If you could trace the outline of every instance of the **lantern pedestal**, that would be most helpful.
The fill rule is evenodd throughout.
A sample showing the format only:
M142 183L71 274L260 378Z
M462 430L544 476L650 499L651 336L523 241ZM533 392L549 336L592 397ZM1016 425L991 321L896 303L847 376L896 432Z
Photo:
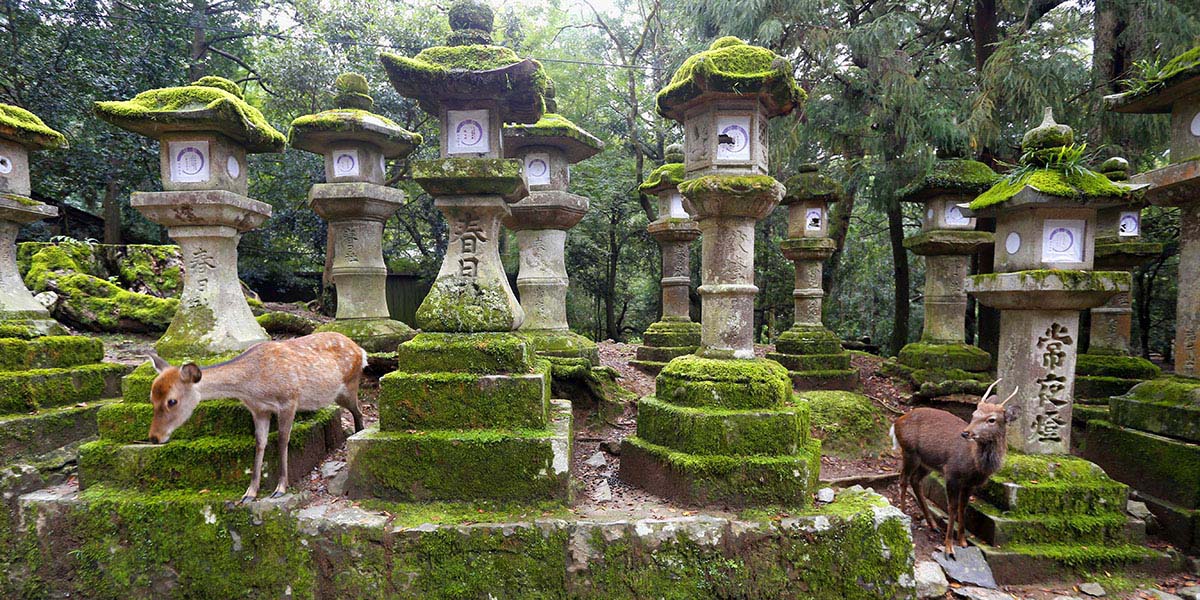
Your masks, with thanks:
M694 353L700 345L701 324L690 320L690 286L691 282L690 251L691 242L700 237L700 228L689 218L664 216L649 224L648 231L660 247L663 275L661 280L662 308L662 318L649 326L643 335L643 344L638 347L632 364L650 373L657 373L674 358Z
M16 256L18 232L23 225L57 215L57 208L14 194L0 193L0 325L8 325L40 335L65 335L67 330L52 318L48 310L36 300L26 286L18 270Z

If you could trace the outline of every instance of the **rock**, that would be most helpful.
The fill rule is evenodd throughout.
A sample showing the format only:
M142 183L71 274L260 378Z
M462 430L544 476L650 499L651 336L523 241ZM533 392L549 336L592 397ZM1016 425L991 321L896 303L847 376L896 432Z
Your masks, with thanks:
M611 488L607 481L602 481L597 488L593 496L596 502L610 502L613 498Z
M993 574L980 549L973 546L965 548L956 548L954 558L947 557L942 551L933 552L933 559L942 567L948 579L967 585L993 589L997 587Z
M321 476L327 479L331 478L338 474L347 464L343 461L329 461L322 464L320 468Z
M345 495L346 491L346 487L349 477L349 470L343 469L327 481L326 488L331 495L340 496Z
M615 456L620 456L621 450L621 442L618 440L607 440L600 443L600 449L609 454Z
M1188 586L1177 590L1177 594L1185 600L1200 600L1200 586Z
M1145 522L1148 530L1153 529L1157 523L1155 516L1148 508L1144 502L1128 500L1126 510L1130 515Z
M832 503L835 498L835 491L831 488L825 487L827 488L821 488L817 493L817 501L823 503Z
M914 571L918 598L940 598L948 591L949 585L941 567L934 561L920 561L915 566Z
M1151 598L1155 600L1183 600L1180 596L1155 589L1144 589L1137 592L1138 597L1142 597Z
M1092 582L1079 584L1078 588L1080 592L1089 596L1096 597L1103 597L1107 595L1106 591L1100 584Z
M603 452L596 451L584 462L589 466L600 468L607 466L607 459Z
M36 294L34 298L36 301L47 309L53 309L59 300L59 295L52 291L47 291Z
M997 590L978 587L963 587L953 589L954 596L960 598L965 598L969 600L1017 600L1014 596Z
M1073 596L1067 596L1059 595L1061 596L1056 596L1051 600L1081 600L1080 598Z

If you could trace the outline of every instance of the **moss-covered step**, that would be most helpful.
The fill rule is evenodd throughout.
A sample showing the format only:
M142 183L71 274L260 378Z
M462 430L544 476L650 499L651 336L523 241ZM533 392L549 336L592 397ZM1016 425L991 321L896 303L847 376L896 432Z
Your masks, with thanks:
M775 343L776 351L783 354L802 355L810 354L819 355L835 354L843 351L840 339L830 331L822 326L810 326L796 325L779 335Z
M158 374L151 363L147 361L140 364L121 379L120 384L120 395L125 402L140 403L150 403L151 385ZM237 353L232 353L226 355L194 359L195 363L205 367L236 357ZM179 366L193 359L171 359L171 364Z
M388 514L343 504L300 505L300 498L258 502L248 506L226 504L237 497L180 492L145 494L94 486L77 494L54 489L23 497L15 514L25 515L11 544L0 547L0 565L10 547L12 560L0 581L0 595L136 599L237 597L365 600L385 597L436 600L487 598L630 600L637 598L772 598L784 600L900 600L914 597L912 541L907 518L880 496L867 491L843 490L830 504L814 509L740 515L734 518L704 514L662 519L619 516L581 519L564 512L467 505L386 504Z
M0 414L29 413L36 410L82 403L89 403L103 398L117 395L121 376L127 371L125 365L106 363L98 363L66 368L38 369L19 371L0 371Z
M33 458L97 434L97 411L118 402L114 400L100 400L84 403L79 406L68 406L41 410L33 414L7 415L0 416L0 464L5 464L17 459Z
M595 342L574 332L566 331L538 330L523 330L516 333L525 340L533 351L540 357L567 358L580 358L589 360L593 365L600 365L598 347Z
M980 547L997 583L1001 585L1029 585L1082 578L1100 573L1128 576L1156 577L1179 571L1181 566L1173 556L1136 544L1096 545L1081 545L1070 539L1044 544L1014 544L1004 547L992 546L973 538L972 544Z
M417 332L401 321L383 318L375 319L342 319L317 326L314 330L322 332L329 331L341 333L349 337L368 352L389 352L395 350L400 344L413 338Z
M1195 555L1200 553L1200 509L1188 509L1139 491L1138 500L1144 502L1153 514L1157 523L1157 529L1156 534L1189 555Z
M531 347L521 336L513 333L421 333L397 348L397 370L410 373L457 372L495 374L518 373L530 373L534 371L537 360Z
M1077 356L1075 393L1076 399L1093 400L1105 400L1110 397L1125 394L1136 385L1145 380L1153 379L1161 375L1161 370L1151 362L1138 357L1115 355L1087 353Z
M171 434L171 440L188 440L212 436L236 435L241 436L254 434L253 419L249 411L239 400L206 400L198 404L191 417ZM96 416L98 435L105 440L124 444L147 443L147 437L154 410L152 405L147 402L130 402L126 401L103 407Z
M796 393L793 403L799 405L807 405L811 414L812 433L823 442L821 447L823 454L852 458L875 456L891 448L891 439L888 433L890 422L878 404L868 397L860 393L838 390L815 391L815 389Z
M693 351L700 344L701 324L689 321L659 321L650 325L643 334L643 345L653 347L692 347Z
M991 355L979 348L965 343L955 344L946 344L919 342L908 344L901 349L897 358L900 363L914 369L942 370L953 369L976 373L988 371L991 365Z
M650 444L666 447L676 451L690 454L735 456L758 455L793 455L803 448L809 439L810 413L808 404L803 402L781 410L729 410L674 406L650 396L641 399L638 405L637 436Z
M1107 403L1109 398L1126 394L1135 386L1146 380L1140 379L1130 379L1115 377L1084 375L1077 374L1075 380L1075 398L1077 403Z
M858 371L852 367L845 369L839 369L804 371L789 371L789 375L796 390L835 390L848 391L858 389L860 384Z
M630 364L650 374L657 374L672 360L679 357L693 354L698 346L659 347L649 346L638 346L635 352L635 359L630 361Z
M709 407L731 409L767 409L780 407L791 398L792 392L786 369L774 361L759 359L751 360L747 359L731 360L703 358L692 354L673 359L656 377L656 395L658 399L678 406Z
M419 430L506 428L525 429L541 429L546 427L550 396L550 363L542 361L536 373L512 375L444 372L427 373L393 372L380 378L379 411L379 428L382 432Z
M924 405L945 408L938 403L944 402L946 397L960 395L981 396L995 379L987 372L971 372L960 369L915 368L902 364L896 357L883 362L880 368L881 372L889 376L907 380L915 387L913 398Z
M598 421L613 424L624 414L626 406L637 399L636 394L625 389L616 382L621 376L614 368L605 366L595 366L591 359L577 358L546 357L551 366L551 397L568 399L575 408L589 409Z
M1200 445L1120 426L1105 420L1093 420L1088 423L1086 437L1076 447L1080 455L1097 463L1113 478L1127 484L1135 489L1186 509L1200 509Z
M64 368L91 364L101 362L104 356L103 344L100 340L81 336L46 336L32 339L0 338L0 371L10 371L34 369Z
M570 500L569 472L572 447L570 402L552 399L550 427L539 429L494 429L419 431L380 431L376 426L357 433L347 441L349 477L347 491L351 497L409 501L486 499L520 501L547 500Z
M828 371L843 370L849 369L851 365L850 354L844 351L836 354L820 354L792 355L775 352L767 353L767 358L776 361L792 372Z
M1178 377L1149 380L1131 389L1127 395L1110 398L1111 421L1120 426L1148 432L1188 442L1200 443L1200 380Z
M753 506L779 504L806 507L812 504L811 496L818 482L820 463L820 441L812 438L793 454L783 455L728 456L689 454L651 443L636 436L623 439L621 450L620 478L650 492L684 504L698 505Z
M1109 477L1101 467L1083 458L1063 455L1023 455L1010 452L1006 457L1004 465L977 493L977 497L1003 511L1025 514L1079 514L1096 515L1124 509L1129 493L1128 486Z
M255 455L254 435L228 435L173 439L164 445L125 444L118 441L103 439L81 446L79 462L80 485L84 487L96 484L106 484L118 488L148 491L163 490L210 490L233 491L243 490L248 485ZM292 431L289 446L289 481L296 484L331 451L341 445L345 438L339 407L332 406L307 415L298 415ZM278 479L276 432L271 432L264 461L262 489L270 489Z

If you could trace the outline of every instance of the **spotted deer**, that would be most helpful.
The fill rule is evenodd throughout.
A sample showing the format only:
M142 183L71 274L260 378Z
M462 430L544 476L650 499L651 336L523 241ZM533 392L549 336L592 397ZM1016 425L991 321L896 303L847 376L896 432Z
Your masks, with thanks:
M158 373L150 389L153 415L149 431L149 442L156 444L166 444L174 431L189 419L201 401L222 398L236 398L244 404L253 417L256 446L253 476L241 502L253 500L257 496L272 414L276 417L278 433L279 477L273 497L281 496L287 488L288 448L293 422L297 411L315 411L335 402L352 413L356 432L363 428L363 420L358 401L359 384L368 358L366 352L348 337L335 332L324 332L287 340L258 343L231 360L205 367L190 362L176 368L152 352L149 357Z
M932 470L941 473L945 480L947 504L947 519L944 543L945 555L954 557L954 529L957 524L957 544L966 547L965 514L971 495L1001 467L1007 448L1006 436L1007 425L1017 418L1017 405L1004 407L1017 393L1017 389L1003 402L995 403L987 401L998 380L987 389L974 410L970 424L946 411L929 408L917 408L896 420L891 431L894 443L903 453L900 481L900 508L904 511L906 503L905 487L910 488L925 519L932 529L938 529L929 511L920 483Z

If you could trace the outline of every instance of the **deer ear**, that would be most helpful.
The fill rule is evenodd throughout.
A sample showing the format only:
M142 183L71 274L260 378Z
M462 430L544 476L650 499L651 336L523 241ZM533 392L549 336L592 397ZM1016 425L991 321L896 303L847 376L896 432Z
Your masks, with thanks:
M170 367L169 363L153 352L151 352L146 355L158 373L161 373Z
M200 368L195 363L186 363L180 370L181 379L186 382L194 384L200 381L202 376Z

